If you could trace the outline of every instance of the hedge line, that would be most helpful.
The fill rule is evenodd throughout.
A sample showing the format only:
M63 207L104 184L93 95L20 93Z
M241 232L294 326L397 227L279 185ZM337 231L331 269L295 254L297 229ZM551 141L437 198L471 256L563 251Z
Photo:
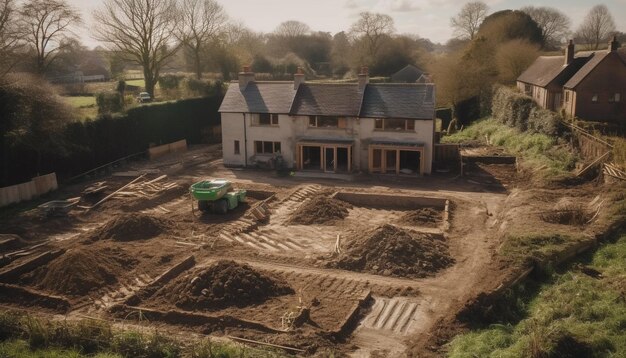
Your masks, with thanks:
M151 144L158 145L186 139L189 144L196 144L209 141L206 135L211 128L220 124L218 109L224 95L218 94L211 97L183 100L172 102L140 106L118 115L101 115L96 119L83 122L74 122L66 126L62 134L64 152L44 153L42 170L40 174L55 172L60 179L68 178L126 156L146 150ZM0 167L0 178L4 179L1 186L27 181L38 174L36 166L36 153L24 147L6 148L3 157L8 161Z
M492 105L492 116L499 122L518 129L522 131L531 131L545 134L553 136L558 135L560 131L560 116L556 113L545 109L539 108L536 102L530 97L514 89L502 86L495 89Z

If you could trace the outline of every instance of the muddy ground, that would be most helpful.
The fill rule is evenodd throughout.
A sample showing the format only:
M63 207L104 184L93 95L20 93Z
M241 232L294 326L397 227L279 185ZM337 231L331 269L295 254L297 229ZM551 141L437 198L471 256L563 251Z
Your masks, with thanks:
M214 148L199 147L184 154L132 164L120 169L120 173L65 186L53 195L58 199L78 197L87 186L104 180L109 189L99 198L85 198L65 217L47 217L26 205L0 217L0 270L0 283L5 294L0 295L1 306L67 314L67 318L89 316L106 319L129 317L140 308L152 316L150 321L165 329L199 334L230 335L300 348L312 356L326 347L355 357L436 354L439 342L428 339L444 329L455 329L454 315L482 292L490 291L517 270L496 255L504 231L532 226L553 225L564 226L577 219L555 211L584 208L593 215L594 188L579 189L576 198L559 201L570 189L552 189L541 192L525 188L514 166L477 166L467 177L435 176L426 178L361 176L350 182L300 178L279 178L270 172L224 169ZM195 211L187 189L193 182L208 178L226 178L249 193L246 203L222 216ZM333 195L337 193L356 193L373 197L366 205L344 202ZM144 174L140 180L97 206L92 205ZM260 205L270 213L268 220L257 220L253 213ZM405 198L427 198L431 204L413 203ZM534 220L519 222L519 215L531 216Z

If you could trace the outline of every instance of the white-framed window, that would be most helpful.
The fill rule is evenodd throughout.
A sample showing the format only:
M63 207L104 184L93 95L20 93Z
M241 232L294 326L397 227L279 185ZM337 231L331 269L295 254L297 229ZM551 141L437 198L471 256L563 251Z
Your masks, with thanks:
M597 103L599 99L599 95L597 94L593 94L591 101L595 103Z
M530 84L525 84L524 86L525 90L525 94L530 96L532 93L532 88Z
M280 153L281 151L281 142L265 141L254 141L255 150L255 154L271 154Z
M240 142L239 140L235 140L234 143L234 153L235 155L239 155L240 153Z
M312 128L346 128L347 121L346 118L335 116L309 116L309 121L308 126Z
M262 113L258 113L260 114L254 114L253 116L252 123L253 125L264 126L277 126L279 125L278 118L278 114Z
M375 130L392 131L415 131L415 120L395 119L375 119Z
M569 102L570 95L569 91L565 91L565 102Z

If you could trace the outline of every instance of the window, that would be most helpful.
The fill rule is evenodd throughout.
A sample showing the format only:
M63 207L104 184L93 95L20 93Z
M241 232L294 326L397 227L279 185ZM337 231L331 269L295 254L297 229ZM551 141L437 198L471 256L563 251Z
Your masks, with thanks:
M261 113L257 115L259 116L257 121L253 121L253 123L257 125L268 126L277 126L278 124L278 114Z
M565 102L569 102L569 93L570 95L569 91L565 91Z
M594 94L592 97L592 102L598 102L598 94Z
M614 93L613 95L609 97L609 103L621 102L621 94L619 93Z
M309 127L324 128L338 128L340 120L339 117L331 116L309 116Z
M527 84L525 84L525 91L526 95L531 95L532 91L532 89L531 85Z
M415 120L393 119L376 119L375 122L375 130L396 131L415 131Z
M239 153L240 155L240 142L239 140L235 140L234 143L234 154L238 155Z
M281 143L279 142L265 141L254 141L255 147L255 154L269 154L280 153L281 149Z

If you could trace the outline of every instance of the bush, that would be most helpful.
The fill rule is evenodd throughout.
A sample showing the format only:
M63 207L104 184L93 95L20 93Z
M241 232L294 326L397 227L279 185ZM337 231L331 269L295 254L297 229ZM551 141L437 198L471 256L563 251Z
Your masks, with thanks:
M492 115L499 122L518 129L525 132L528 128L528 121L532 110L538 107L532 98L521 93L516 90L506 87L498 87L495 91L492 103Z
M528 129L535 132L545 134L551 136L557 136L561 131L561 127L560 116L556 113L546 109L536 107L531 110L528 120Z
M165 76L160 76L159 81L158 79L159 87L163 90L171 90L178 89L180 83L183 79L185 77L181 76L171 75L163 75Z
M188 78L185 82L186 89L190 96L203 97L219 96L225 92L223 83L220 81L215 81L215 82L199 80L192 78Z
M105 114L121 112L124 107L124 100L120 92L102 92L97 94L96 98L96 102L98 107L98 114Z

